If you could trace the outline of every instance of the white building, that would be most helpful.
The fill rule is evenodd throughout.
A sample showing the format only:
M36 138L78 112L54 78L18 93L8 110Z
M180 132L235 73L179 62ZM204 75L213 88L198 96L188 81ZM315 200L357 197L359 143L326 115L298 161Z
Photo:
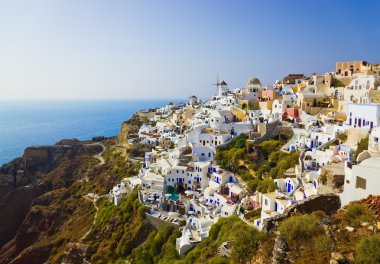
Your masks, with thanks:
M351 82L346 88L344 92L344 100L347 101L358 103L370 103L369 92L370 90L375 89L375 84L378 77L377 77L371 75L367 76L359 76L351 81Z
M287 108L292 108L293 106L293 102L289 100L277 99L276 98L273 102L272 109L272 118L277 118L280 120L282 120L282 115L285 113Z
M187 223L182 232L182 236L176 239L176 248L180 255L184 254L190 250L203 240L208 237L210 228L214 222L210 219L204 218L206 219L201 219L194 217L190 217L187 222Z
M345 174L344 191L340 194L342 206L347 204L352 201L359 200L365 198L370 195L380 195L380 157L371 157L364 160L356 165L352 165L348 162L346 162L345 170Z
M361 152L358 156L357 160L360 164L354 165L350 162L346 162L345 167L345 175L344 190L341 196L342 205L348 204L349 202L365 198L370 195L376 195L380 194L380 140L380 127L374 128L369 136L368 150Z
M363 127L370 128L370 129L375 127L380 126L380 104L359 104L349 103L347 106L347 125L354 127Z
M196 104L198 100L196 96L194 95L192 96L190 96L189 99L189 105L195 105Z

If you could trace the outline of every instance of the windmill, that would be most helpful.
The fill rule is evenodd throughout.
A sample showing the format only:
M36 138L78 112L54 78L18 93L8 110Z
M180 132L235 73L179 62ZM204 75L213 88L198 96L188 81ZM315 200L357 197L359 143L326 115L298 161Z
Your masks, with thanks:
M222 88L221 90L222 83L224 83L224 81L220 82L219 79L219 73L217 76L217 81L215 84L211 84L216 86L216 94L220 96L222 95L222 90L221 92Z

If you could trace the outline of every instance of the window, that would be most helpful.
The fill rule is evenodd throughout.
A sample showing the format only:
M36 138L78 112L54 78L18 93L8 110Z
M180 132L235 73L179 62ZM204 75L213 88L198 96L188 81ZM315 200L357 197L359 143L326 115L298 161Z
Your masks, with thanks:
M266 198L264 201L265 205L268 205L268 200Z
M366 190L366 179L362 178L358 176L357 175L356 182L356 188L360 188Z
M374 137L374 142L378 143L379 142L379 138L378 137Z

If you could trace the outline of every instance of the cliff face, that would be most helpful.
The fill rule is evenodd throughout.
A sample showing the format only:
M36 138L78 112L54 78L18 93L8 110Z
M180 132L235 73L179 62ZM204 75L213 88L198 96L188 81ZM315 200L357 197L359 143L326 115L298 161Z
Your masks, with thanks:
M129 139L138 133L138 131L142 124L148 120L147 116L143 116L138 113L136 113L127 121L123 122L123 123L120 130L118 134L117 141L118 145L124 146L128 145L128 139Z
M78 193L82 184L82 179L88 175L92 167L99 162L91 156L101 151L102 147L98 144L76 145L61 145L34 147L27 148L23 156L5 165L0 168L0 187L3 192L0 198L0 263L41 263L45 261L56 242L52 239L63 226L67 225L67 221L73 214L77 214L79 223L83 221L83 229L87 229L92 220L87 217L95 212L91 202L85 202ZM87 214L84 220L79 218L82 214Z

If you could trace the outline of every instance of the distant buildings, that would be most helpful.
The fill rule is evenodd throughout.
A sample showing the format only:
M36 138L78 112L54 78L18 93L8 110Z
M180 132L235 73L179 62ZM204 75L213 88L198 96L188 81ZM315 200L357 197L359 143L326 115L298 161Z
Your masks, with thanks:
M264 86L257 77L250 78L244 88L231 90L225 81L216 81L217 93L209 100L200 100L195 96L190 96L187 104L169 104L149 113L143 113L150 122L141 126L134 140L141 144L149 144L152 149L146 152L138 175L114 187L111 194L116 205L120 204L124 190L140 185L139 199L151 209L149 215L172 224L186 219L186 224L182 231L182 236L175 241L179 254L184 254L207 236L211 226L218 218L239 215L244 221L244 212L262 207L261 216L253 222L255 227L262 228L266 220L283 213L289 206L315 195L334 192L341 192L342 204L374 194L380 194L380 142L380 104L371 103L379 91L380 65L359 61L353 62L337 62L335 72L306 76L302 74L290 74L271 86ZM283 152L290 153L295 151L300 154L299 163L274 180L277 188L274 192L264 193L249 193L244 184L239 182L235 174L222 168L216 164L214 158L218 147L225 146L235 137L243 133L249 135L249 139L258 156L257 144L284 134L288 137L288 142L281 148ZM358 159L354 162L353 157L360 139L365 138L370 130L368 149L358 155ZM327 173L335 181L334 185L327 183Z

